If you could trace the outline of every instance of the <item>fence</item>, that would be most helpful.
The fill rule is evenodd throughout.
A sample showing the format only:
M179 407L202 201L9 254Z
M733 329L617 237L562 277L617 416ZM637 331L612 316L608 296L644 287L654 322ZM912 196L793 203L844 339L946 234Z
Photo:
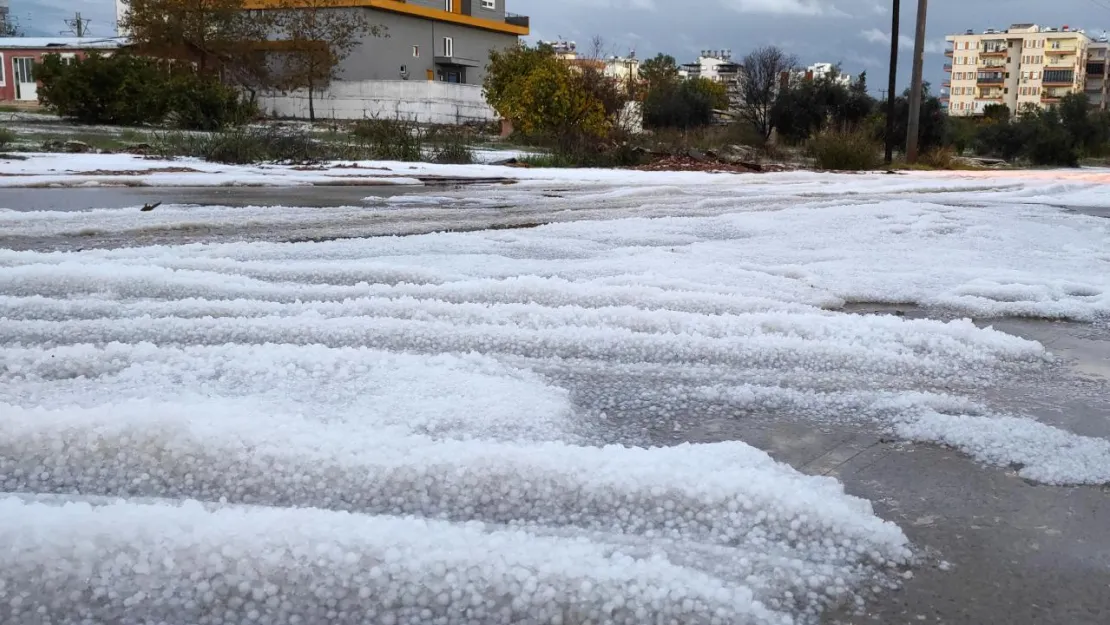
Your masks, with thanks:
M499 117L486 102L480 86L421 80L409 81L368 80L333 82L329 89L314 94L313 101L316 117L323 119L401 118L419 123L436 124L456 124L497 121ZM309 114L309 101L306 89L292 92L267 94L258 97L261 110L275 117L290 118L307 118Z

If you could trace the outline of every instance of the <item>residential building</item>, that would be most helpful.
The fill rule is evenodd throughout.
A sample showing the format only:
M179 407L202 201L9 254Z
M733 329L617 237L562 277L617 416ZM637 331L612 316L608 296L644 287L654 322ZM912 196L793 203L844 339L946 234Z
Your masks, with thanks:
M721 50L702 50L696 62L680 65L679 74L684 77L691 78L704 78L725 85L733 109L740 105L740 88L742 76L741 66L732 59L732 50L728 49Z
M1107 110L1110 103L1110 43L1107 38L1103 37L1088 45L1088 55L1086 67L1086 77L1085 90L1092 105L1100 110Z
M0 38L0 101L16 103L38 104L38 83L34 75L34 66L42 61L44 56L51 54L59 55L63 60L83 57L90 51L109 53L123 46L125 42L121 38L31 37Z
M854 80L854 76L842 72L839 66L835 64L822 62L813 64L798 72L805 77L812 80L817 80L825 78L830 78L838 84L845 86L850 86Z
M556 57L568 63L574 67L591 67L616 80L622 85L630 85L639 79L639 72L640 60L636 58L634 49L625 57L615 55L599 58L592 58L592 55L583 56L579 54L576 41L555 40L553 41L539 41L538 43L550 46L554 51Z
M1067 94L1087 92L1088 54L1093 42L1084 31L1065 26L1058 28L1043 28L1033 24L1016 24L1005 30L988 29L980 34L970 30L961 35L948 35L945 54L948 59L944 68L949 78L942 83L941 100L951 116L981 115L986 105L1005 104L1013 114L1028 106L1045 107L1053 105Z

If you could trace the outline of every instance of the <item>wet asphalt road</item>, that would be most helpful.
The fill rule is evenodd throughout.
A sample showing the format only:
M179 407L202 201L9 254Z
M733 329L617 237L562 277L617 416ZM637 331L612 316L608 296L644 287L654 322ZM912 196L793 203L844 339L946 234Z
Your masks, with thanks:
M843 482L848 492L872 500L879 515L900 525L924 557L900 591L885 591L869 603L864 614L845 612L827 615L827 622L836 624L1105 625L1110 618L1110 487L1050 487L1029 483L1009 470L983 467L955 450L891 441L880 434L857 426L816 426L795 421L757 418L706 423L655 442L665 444L743 439L806 473L834 476ZM1051 379L994 390L992 403L1089 436L1110 437L1110 327L1026 320L990 320L995 328L1043 343L1066 362ZM152 201L189 204L338 206L357 205L366 196L435 191L421 188L302 188L276 189L173 189L157 188L67 189L0 189L0 207L21 210L73 210L137 206ZM1070 209L1110 218L1110 208ZM855 312L890 312L886 307L859 307ZM933 316L932 312L903 309L908 316Z

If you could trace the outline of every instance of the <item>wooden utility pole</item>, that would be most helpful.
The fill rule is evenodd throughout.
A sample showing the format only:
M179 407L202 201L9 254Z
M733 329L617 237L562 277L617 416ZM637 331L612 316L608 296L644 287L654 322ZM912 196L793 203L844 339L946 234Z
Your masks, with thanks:
M928 0L918 0L918 5L912 80L909 107L909 118L907 128L907 161L912 163L917 162L920 130L920 115L923 93L923 74L924 52L926 35L927 5Z
M885 152L885 161L889 166L893 161L894 140L895 94L896 92L900 20L900 0L893 0L892 15L891 44L889 74L889 81L887 95L886 141Z

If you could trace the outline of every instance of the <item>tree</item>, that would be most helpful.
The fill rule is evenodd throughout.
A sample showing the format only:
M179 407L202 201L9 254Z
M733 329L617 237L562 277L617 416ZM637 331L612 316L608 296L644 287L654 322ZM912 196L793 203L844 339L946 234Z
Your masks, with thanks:
M722 84L700 77L673 82L658 82L646 93L644 101L644 121L646 125L656 128L676 128L685 129L711 124L713 117L713 109L726 107L728 103L727 93Z
M222 61L241 51L243 41L265 39L265 34L261 16L252 16L244 9L243 0L128 0L128 7L119 20L119 28L128 32L133 43L141 52L165 58L195 62L202 72L218 68Z
M644 82L647 92L662 84L671 84L677 82L679 75L678 67L674 57L660 53L656 57L647 60L642 63L639 70L640 79Z
M944 145L948 134L947 128L948 118L939 100L936 96L931 95L928 83L924 83L919 125L919 148L924 151ZM900 96L895 99L895 111L894 136L896 145L905 146L908 130L909 108L909 88ZM885 138L885 127L881 136Z
M367 36L388 36L385 27L369 23L364 11L336 8L332 0L285 0L275 17L275 28L278 38L285 47L281 56L281 73L283 86L290 89L307 89L310 120L315 121L314 94L340 76L339 65Z
M991 103L983 107L983 117L984 119L996 122L1009 120L1011 116L1009 107L1004 104Z
M533 47L522 44L508 50L492 50L484 84L484 90L487 101L502 117L511 121L516 129L525 136L555 141L562 147L600 139L607 135L610 125L605 104L586 85L585 72L573 71L568 64L558 60L549 45Z
M741 116L752 125L765 141L769 140L774 129L772 112L783 74L791 72L797 65L796 59L774 46L758 48L746 56L740 65L742 75L740 86Z
M0 37L20 37L24 36L23 30L19 24L17 19L9 13L0 22Z

